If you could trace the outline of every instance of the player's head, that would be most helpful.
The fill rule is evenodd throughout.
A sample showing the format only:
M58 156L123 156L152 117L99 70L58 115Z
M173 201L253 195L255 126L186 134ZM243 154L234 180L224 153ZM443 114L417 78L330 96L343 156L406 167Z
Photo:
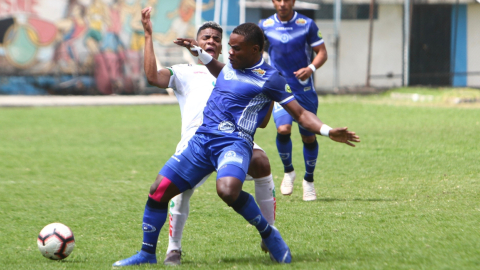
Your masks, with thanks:
M285 21L290 19L293 14L293 9L295 2L295 0L272 0L273 5L277 12L277 14L280 20Z
M200 47L206 52L216 59L217 59L221 53L222 49L222 35L223 31L219 24L215 22L211 21L207 21L198 29L197 36L197 41Z
M231 63L233 68L237 69L241 69L251 67L260 60L263 51L264 45L264 36L263 32L256 24L252 23L245 23L240 25L235 28L230 36L229 45L230 45L229 56L230 63Z

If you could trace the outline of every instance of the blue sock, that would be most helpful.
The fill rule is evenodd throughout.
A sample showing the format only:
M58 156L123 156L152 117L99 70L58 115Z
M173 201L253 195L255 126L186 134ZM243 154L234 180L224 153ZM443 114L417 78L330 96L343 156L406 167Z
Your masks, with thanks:
M246 192L242 191L237 199L231 206L234 210L245 218L248 222L256 227L260 234L263 239L268 237L272 230L271 226L269 225L267 221L262 214L252 195Z
M315 140L315 141L311 143L304 143L304 147L303 150L305 166L306 170L305 174L304 179L309 182L313 182L314 180L313 175L314 177L314 172L318 155L318 143L316 139Z
M168 203L164 203L158 202L149 197L146 204L144 214L142 227L143 229L143 237L142 250L148 253L155 254L156 250L157 243L160 231L166 220L168 213Z
M292 162L292 143L290 138L291 134L285 135L284 135L277 133L276 142L278 151L281 159L284 166L284 171L285 173L290 172L294 170Z

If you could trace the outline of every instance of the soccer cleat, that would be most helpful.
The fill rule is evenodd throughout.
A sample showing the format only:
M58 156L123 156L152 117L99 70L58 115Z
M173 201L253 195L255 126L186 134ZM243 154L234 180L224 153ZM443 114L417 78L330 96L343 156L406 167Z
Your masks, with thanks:
M285 195L291 195L293 191L293 187L294 181L296 176L295 171L290 171L292 172L285 173L284 176L280 189L282 194Z
M157 262L156 256L157 255L148 253L142 250L142 251L137 252L137 254L123 260L115 262L112 267L119 267L136 265L145 264L156 264Z
M180 265L181 263L181 258L182 252L179 250L172 250L167 254L165 259L164 261L164 265L174 266L176 265Z
M315 190L313 182L308 182L305 180L303 180L303 185L302 183L303 189L303 200L306 201L313 201L317 199Z
M268 238L263 239L263 241L268 249L268 250L270 254L270 258L274 261L280 263L290 263L292 258L291 253L289 248L282 238L279 232L276 228L272 226L272 231Z

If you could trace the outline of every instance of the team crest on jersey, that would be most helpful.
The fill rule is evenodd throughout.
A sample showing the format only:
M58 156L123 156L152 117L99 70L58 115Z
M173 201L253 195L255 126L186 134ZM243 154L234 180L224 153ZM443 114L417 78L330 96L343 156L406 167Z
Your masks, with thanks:
M227 74L224 75L224 79L227 80L231 80L234 76L234 72L235 71L231 70L225 73Z
M266 73L266 71L260 68L259 68L252 70L253 73L261 77L263 77Z
M287 43L289 40L289 35L287 34L283 34L280 39L282 43Z
M292 91L289 85L287 83L285 86L285 91L289 93L292 93Z
M275 22L274 21L273 19L269 18L270 19L266 19L263 23L263 27L268 27L273 26Z
M317 34L319 38L322 38L322 34L320 30L319 30Z
M228 133L233 133L235 129L235 126L232 122L228 121L223 121L219 124L218 129L219 130Z
M298 25L302 26L306 24L307 22L305 19L301 18L298 19L294 22Z

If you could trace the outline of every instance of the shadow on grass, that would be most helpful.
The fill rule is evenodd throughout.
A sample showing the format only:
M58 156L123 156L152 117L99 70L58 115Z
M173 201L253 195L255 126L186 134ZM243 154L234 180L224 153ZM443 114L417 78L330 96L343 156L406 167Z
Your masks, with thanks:
M268 265L277 264L270 260L269 255L256 255L258 256L246 257L234 257L236 256L220 257L216 258L216 262L202 260L186 259L182 259L182 265L187 265L191 266L195 265L198 266L202 266L215 265L215 267L224 264L245 265ZM226 265L225 268L229 268Z
M370 202L381 202L392 201L396 201L396 199L390 199L372 198L355 198L351 199L335 198L317 198L317 201L329 202L340 201L351 201Z

